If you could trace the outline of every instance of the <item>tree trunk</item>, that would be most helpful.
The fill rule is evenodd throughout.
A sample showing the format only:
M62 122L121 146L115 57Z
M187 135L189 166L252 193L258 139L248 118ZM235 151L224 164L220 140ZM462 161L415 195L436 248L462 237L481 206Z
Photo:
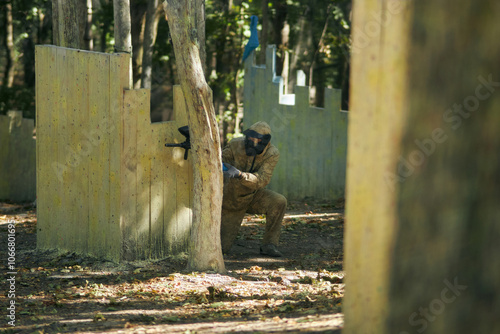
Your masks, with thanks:
M498 128L500 121L500 46L497 42L500 31L497 15L500 11L500 4L495 1L470 2L463 0L446 0L442 1L415 1L410 20L413 24L408 62L408 77L409 110L401 152L408 170L398 175L398 220L391 278L389 325L388 333L403 331L433 333L500 333L500 190L500 135ZM473 23L474 31L469 30Z
M114 33L115 41L115 52L122 52L132 54L131 27L130 4L129 0L113 0L114 12L114 23L115 29Z
M309 7L306 6L304 13L299 17L298 22L299 27L297 41L294 46L293 49L290 66L289 67L289 83L290 93L292 93L297 81L297 70L306 70L301 68L300 64L300 60L305 50L309 49L311 46L309 35L310 29L308 22L308 19L310 11Z
M130 4L129 0L113 0L114 20L115 52L120 52L127 53L132 55L131 21L130 10ZM130 70L129 86L132 87L133 81L132 58L131 56L129 68Z
M53 45L76 49L81 49L80 38L79 13L80 6L79 2L60 0L52 0L52 27L54 36Z
M193 222L189 251L188 268L191 270L225 272L220 241L220 229L222 198L222 166L219 134L213 105L211 92L205 80L201 63L196 30L196 13L194 0L170 0L163 3L170 28L175 54L178 72L187 108L192 147L193 149L194 179Z
M224 85L224 81L231 71L233 71L233 61L231 61L234 57L234 45L226 38L230 33L231 27L227 25L224 33L219 34L215 42L216 47L215 50L215 72L217 73L217 77L214 86L217 89L214 91L215 109L218 113L220 121L219 122L219 129L221 129L220 138L223 144L226 135L227 123L224 116L225 111L228 110L229 101L226 100L226 94L223 89ZM234 14L232 0L225 0L223 8L225 17L229 17ZM238 59L238 67L240 63Z
M327 13L327 17L324 24L323 28L322 33L318 42L314 53L312 59L309 72L309 86L311 87L315 86L314 105L318 107L323 107L324 103L324 87L325 80L324 75L324 71L318 71L318 78L314 79L314 73L316 66L321 67L323 64L319 56L320 53L324 47L324 40L327 30L330 17L330 8L328 8ZM316 85L313 83L316 82Z
M146 14L146 19L144 36L143 53L142 65L141 82L141 87L151 89L152 75L152 62L154 46L156 38L159 18L158 3L160 2L157 0L152 0L148 2L148 6Z
M199 47L200 59L205 76L206 78L207 72L206 74L207 69L206 58L206 43L205 28L206 24L205 13L205 0L195 0L195 10L196 24L195 26L197 31L198 37L198 43Z
M283 59L284 61L283 52L283 36L282 31L285 26L286 19L288 14L288 6L286 0L278 0L273 2L273 7L274 5L276 13L273 22L273 27L274 43L280 51L276 56L276 73L281 74L283 69Z
M4 44L6 52L6 62L4 74L3 83L4 87L12 87L14 79L14 62L13 58L14 48L13 25L12 8L12 1L8 1L5 5L5 29Z
M345 317L344 333L396 333L400 334L419 333L431 334L452 333L500 333L500 223L500 135L498 128L500 121L500 44L496 43L500 32L497 16L500 11L500 3L496 1L471 2L464 0L420 1L402 2L369 0L354 3L353 46L358 48L352 59L348 160L345 250L346 291L343 306ZM374 20L374 13L386 20Z
M114 22L108 21L104 21L106 22L101 22L101 27L99 39L99 51L105 53L107 50L107 36L112 24L114 24ZM93 3L95 8L94 9L96 13L99 12L106 12L111 9L110 8L110 6L112 11L113 9L113 5L112 0L100 0Z
M284 93L287 94L289 90L289 76L290 70L289 63L290 65L289 56L289 44L290 30L290 26L286 20L283 28L282 31L282 40L283 48L282 46L283 58L283 65L281 75L282 76L284 85L283 90Z
M35 59L35 44L33 40L32 31L28 36L28 37L24 39L22 44L23 54L22 61L23 59L24 77L24 82L25 86L30 88L35 87L35 65L33 60Z
M88 50L93 50L93 46L92 25L92 17L93 15L92 0L87 0L86 7L86 21L84 37L84 41L85 49Z
M132 55L133 79L133 86L135 90L141 87L142 68L145 27L146 23L146 15L148 4L144 1L133 1L130 8L131 24Z

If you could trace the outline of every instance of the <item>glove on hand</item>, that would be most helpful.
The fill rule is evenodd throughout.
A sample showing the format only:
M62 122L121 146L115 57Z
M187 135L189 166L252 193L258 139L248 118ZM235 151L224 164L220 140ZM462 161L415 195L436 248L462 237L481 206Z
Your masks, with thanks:
M241 178L242 174L240 170L229 164L225 163L223 165L228 169L222 173L224 173L226 175L231 178Z

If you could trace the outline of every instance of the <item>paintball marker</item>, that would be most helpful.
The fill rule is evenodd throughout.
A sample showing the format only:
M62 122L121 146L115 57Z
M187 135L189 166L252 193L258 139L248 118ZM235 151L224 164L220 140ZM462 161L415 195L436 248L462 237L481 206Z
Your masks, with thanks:
M184 160L187 160L188 156L189 149L191 149L191 148L189 129L187 125L179 128L178 129L179 132L186 138L184 142L176 144L165 144L166 147L180 147L184 149L185 149L184 158Z
M166 147L180 147L184 149L185 149L184 158L184 160L187 160L188 156L188 152L191 147L190 139L189 128L188 126L185 126L178 128L178 131L186 138L184 142L176 144L165 144ZM223 166L223 171L228 171L228 169L224 163Z

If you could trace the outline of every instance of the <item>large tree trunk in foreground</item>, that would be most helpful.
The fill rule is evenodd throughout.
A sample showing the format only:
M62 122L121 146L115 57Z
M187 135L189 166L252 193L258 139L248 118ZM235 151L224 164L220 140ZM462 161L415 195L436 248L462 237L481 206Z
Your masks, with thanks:
M213 104L211 91L205 80L203 69L200 59L196 30L194 0L170 0L163 2L170 29L175 52L177 66L182 89L186 102L191 139L191 144L193 149L194 177L193 222L189 251L188 266L190 270L225 272L220 241L220 228L222 197L222 166L219 134Z
M367 0L354 2L351 86L347 182L345 250L346 291L343 306L345 325L342 332L346 334L371 333L387 334L500 333L500 186L500 112L500 45L496 42L500 33L500 25L497 18L500 8L498 0L472 2L464 0L418 1ZM381 20L374 20L375 12Z
M399 169L397 181L400 189L397 200L398 227L396 231L392 265L388 334L404 331L411 333L500 333L500 68L500 46L497 42L500 31L498 19L500 4L496 1L443 0L439 1L415 1L411 16L411 42L409 46L408 115L402 145L401 156L406 160Z

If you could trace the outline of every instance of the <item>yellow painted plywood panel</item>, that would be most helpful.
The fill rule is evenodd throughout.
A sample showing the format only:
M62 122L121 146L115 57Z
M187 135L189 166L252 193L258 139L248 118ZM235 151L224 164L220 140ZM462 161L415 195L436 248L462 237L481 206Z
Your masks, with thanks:
M61 235L61 239L60 244L63 249L78 249L76 243L78 227L76 221L77 212L74 205L75 201L76 182L79 176L76 169L81 165L82 159L79 155L77 150L78 140L75 135L75 120L74 118L77 113L77 107L75 99L75 74L76 58L73 50L63 49L59 49L59 56L61 61L58 70L58 79L61 83L60 91L61 107L59 110L59 127L58 134L60 143L58 147L59 157L68 167L63 175L63 181L60 188L61 203L59 209L59 220Z
M0 115L0 173L0 199L8 199L10 194L10 185L8 172L9 170L9 164L8 160L10 143L9 127L10 121L10 117L4 115Z
M136 212L137 208L137 117L138 113L136 104L138 101L136 91L125 90L124 95L123 132L121 170L121 220L121 226L123 239L122 252L123 259L128 260L134 259L134 254L132 248L135 244L133 240L137 239L137 232L136 228L137 216Z
M181 247L186 244L190 234L192 219L192 189L193 185L192 160L192 152L189 153L188 160L184 160L184 150L179 149L174 153L173 160L176 176L176 204L175 219L177 223L176 232L176 243ZM174 88L174 110L176 117L176 122L179 127L187 124L187 115L185 102L180 85ZM180 142L186 140L181 134L176 132Z
M171 162L167 160L167 148L165 146L165 141L170 131L171 126L167 123L158 123L154 124L150 124L151 130L151 142L150 146L151 162L151 257L161 257L166 255L167 242L164 237L165 219L164 208L165 179L164 170Z
M95 147L88 138L89 106L89 76L90 78L89 68L90 58L94 55L87 52L73 52L74 62L73 80L69 82L72 88L71 96L72 104L72 129L69 135L70 142L73 149L79 157L79 162L72 170L72 192L69 198L68 209L71 214L70 221L73 222L74 243L73 247L81 251L88 251L88 245L89 231L88 227L89 219L89 159Z
M54 220L53 225L55 228L51 230L56 240L54 244L63 249L66 244L66 231L64 223L65 214L63 204L63 198L65 195L65 188L69 186L70 177L69 176L71 165L71 157L66 150L66 114L67 104L66 87L64 86L66 54L67 49L58 48L54 50L56 62L54 70L50 75L49 80L53 80L54 102L54 106L52 110L49 109L51 123L51 130L49 133L50 138L58 144L53 147L53 152L52 161L58 163L61 169L54 170L51 176L52 181L50 187L50 193L47 199L49 201L52 214L50 218Z
M109 76L111 79L109 83L109 118L110 120L109 133L110 138L109 145L109 219L107 229L109 233L108 240L107 251L113 254L114 259L120 256L121 250L120 215L121 201L120 196L121 174L121 160L120 156L121 144L123 137L122 114L123 114L123 99L124 89L128 89L130 84L130 55L123 53L109 55L110 63L110 69Z
M140 258L147 258L150 254L151 211L151 156L150 152L151 148L151 134L150 111L143 108L137 108L137 129L136 133L137 141L137 168L136 172L137 184L136 229L135 245L134 246L136 255Z
M55 58L54 49L50 49L45 47L36 46L36 87L37 147L37 248L50 248L53 244L52 240L53 235L50 231L51 226L54 222L51 216L49 199L51 183L57 181L56 177L52 177L52 163L58 163L50 158L54 150L52 147L58 144L53 140L51 140L50 135L51 124L50 119L50 110L53 110L54 98L54 91L51 87L53 83L50 79L50 73L54 70L55 64Z
M109 230L106 228L109 223L109 152L110 129L115 125L110 122L109 115L109 103L110 97L108 88L110 84L109 76L110 66L109 57L105 56L100 56L96 57L91 57L89 61L89 98L89 131L94 134L95 148L89 158L89 233L88 246L89 252L99 255L108 254L108 246Z
M166 161L163 171L163 188L164 192L163 196L164 216L164 224L163 238L169 243L169 247L176 243L177 229L177 216L175 213L177 206L176 198L177 188L176 166L174 162L174 156L179 156L179 150L165 147L164 157ZM172 124L165 138L165 143L175 143L181 140L178 136L177 128ZM173 139L177 137L177 141Z

